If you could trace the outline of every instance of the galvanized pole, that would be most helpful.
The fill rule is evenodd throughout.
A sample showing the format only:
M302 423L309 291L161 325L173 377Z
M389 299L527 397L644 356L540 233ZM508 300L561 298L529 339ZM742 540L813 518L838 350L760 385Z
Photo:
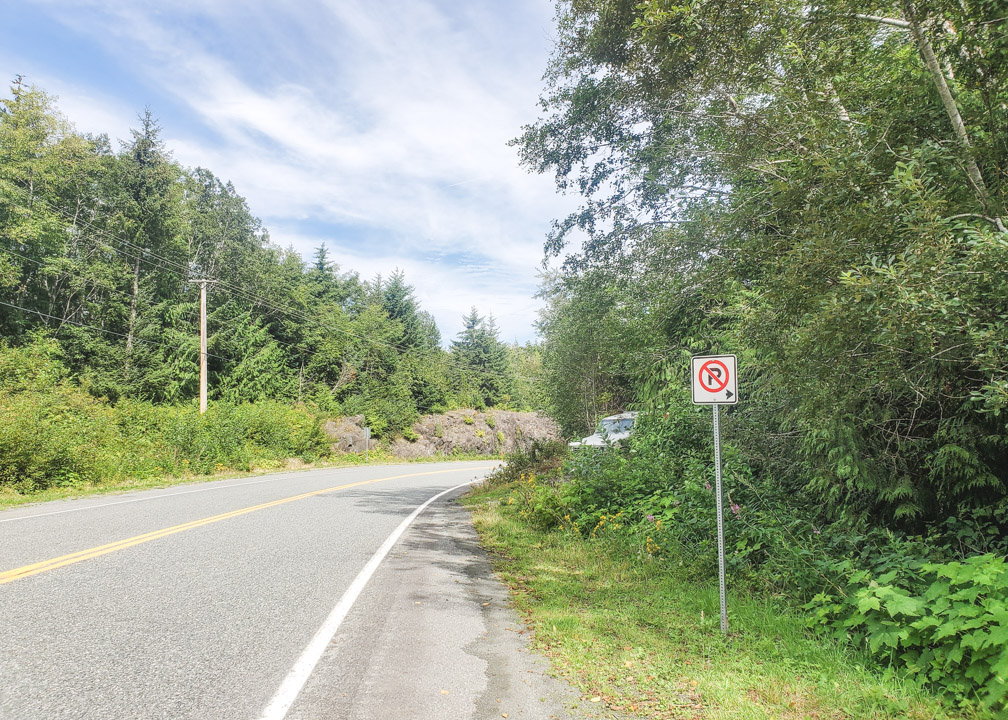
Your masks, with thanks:
M717 521L719 579L720 601L720 620L722 633L728 634L726 603L725 559L724 544L723 514L722 493L722 477L720 449L719 404L713 404L713 421L716 475L716 497Z
M200 414L206 413L207 408L207 319L206 280L201 280L200 299L200 387Z
M369 426L365 428L366 457L366 463L369 463L369 450L371 430Z

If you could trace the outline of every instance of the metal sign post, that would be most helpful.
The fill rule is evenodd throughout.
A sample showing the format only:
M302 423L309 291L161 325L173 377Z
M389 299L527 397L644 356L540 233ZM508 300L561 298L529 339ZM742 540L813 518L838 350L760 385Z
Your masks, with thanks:
M720 445L720 429L719 408L720 404L734 404L738 402L737 383L737 360L735 355L722 356L696 356L691 359L691 381L693 401L696 404L708 404L712 405L716 486L716 500L719 586L720 596L720 624L722 632L727 634L728 630L726 602L726 590L722 489L722 475Z
M369 426L364 428L365 434L366 458L366 463L370 462L369 461L369 449L371 432L371 428Z
M722 474L721 469L720 444L719 404L712 405L713 417L714 445L715 452L717 529L719 582L720 598L720 626L723 633L727 634L728 628L727 619L724 539L722 489Z

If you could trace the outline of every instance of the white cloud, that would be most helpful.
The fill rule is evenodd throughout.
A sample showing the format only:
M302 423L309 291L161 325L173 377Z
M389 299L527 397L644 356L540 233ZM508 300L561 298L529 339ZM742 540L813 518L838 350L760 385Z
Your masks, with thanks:
M473 305L484 315L493 314L502 330L502 340L523 342L530 338L526 326L536 315L541 303L533 298L510 270L491 265L466 265L458 263L449 266L429 259L376 251L368 253L357 252L327 243L330 258L343 271L354 270L367 281L379 274L386 278L396 269L403 270L408 283L414 286L423 308L434 316L446 344L462 330L462 317ZM319 243L316 238L301 236L281 229L272 234L272 239L285 247L291 246L308 258Z
M277 240L307 251L331 224L330 244L342 262L366 275L401 267L449 338L461 313L473 305L498 317L505 338L529 339L534 313L535 271L542 258L542 242L552 217L564 214L574 202L556 198L549 178L532 177L518 167L515 150L506 144L534 114L548 43L550 0L529 0L497 10L492 5L403 0L379 4L341 0L295 3L281 11L275 3L186 0L168 10L144 8L128 2L47 3L55 17L117 57L178 110L165 128L167 143L181 163L204 166L234 183ZM136 106L136 98L106 104L93 90L61 93L70 119L114 123L119 110L103 118L96 107ZM490 272L436 266L429 258L435 253L473 258ZM383 239L379 247L360 248L346 242L348 225Z

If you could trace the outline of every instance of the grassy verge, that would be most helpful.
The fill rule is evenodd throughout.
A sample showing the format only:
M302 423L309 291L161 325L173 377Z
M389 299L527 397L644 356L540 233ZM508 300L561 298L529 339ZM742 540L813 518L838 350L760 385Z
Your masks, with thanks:
M485 461L500 460L499 456L468 454L438 455L407 460L387 453L382 450L372 450L367 463L363 454L346 454L334 455L312 462L304 462L296 458L263 463L246 470L225 468L210 474L193 474L124 478L81 483L73 486L50 487L32 492L20 492L9 486L0 486L0 510L31 504L57 500L109 494L234 478L250 477L275 472L286 472L328 468L337 468L369 465L411 464L456 461Z
M531 629L535 647L552 659L555 669L576 684L589 700L602 703L618 717L667 718L830 718L924 719L986 717L970 710L961 715L942 707L936 697L871 671L857 653L811 635L799 619L770 599L746 597L729 592L730 635L725 639L720 633L718 589L677 576L673 564L659 562L615 535L589 539L564 531L541 532L524 521L511 503L515 482L477 489L466 498L485 546L495 556L498 571L512 589L515 603Z

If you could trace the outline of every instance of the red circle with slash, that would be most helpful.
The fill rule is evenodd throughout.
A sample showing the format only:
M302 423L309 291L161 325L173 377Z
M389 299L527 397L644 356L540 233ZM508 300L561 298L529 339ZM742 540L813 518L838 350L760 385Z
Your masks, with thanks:
M700 369L698 378L702 387L708 392L713 393L717 393L723 390L727 387L729 380L729 374L727 366L721 361L712 359L704 363ZM717 384L716 388L704 381L705 372L712 382ZM712 373L711 366L714 366L723 372L723 377L719 374Z

